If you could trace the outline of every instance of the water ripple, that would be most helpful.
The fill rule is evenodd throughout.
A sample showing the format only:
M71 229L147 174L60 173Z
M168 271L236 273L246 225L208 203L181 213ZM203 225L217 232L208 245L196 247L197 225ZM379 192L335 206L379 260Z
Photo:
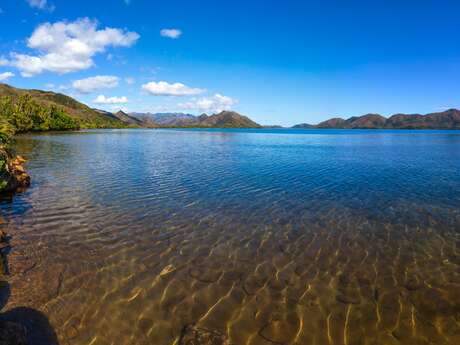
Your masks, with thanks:
M190 323L220 333L236 345L303 344L458 344L460 340L460 178L460 135L456 132L354 131L279 132L140 130L120 130L20 137L16 149L31 159L27 165L34 182L28 191L1 205L16 245L11 257L13 292L7 308L25 305L42 310L50 318L62 344L178 344L183 328Z

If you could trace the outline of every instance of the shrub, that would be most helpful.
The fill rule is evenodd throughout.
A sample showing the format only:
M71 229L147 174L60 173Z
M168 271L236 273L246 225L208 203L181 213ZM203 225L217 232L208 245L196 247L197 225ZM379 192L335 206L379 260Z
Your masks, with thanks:
M68 130L80 128L79 122L68 115L61 109L54 105L48 106L35 101L27 94L14 99L7 96L0 99L0 133L11 135L11 134L32 131L61 130Z

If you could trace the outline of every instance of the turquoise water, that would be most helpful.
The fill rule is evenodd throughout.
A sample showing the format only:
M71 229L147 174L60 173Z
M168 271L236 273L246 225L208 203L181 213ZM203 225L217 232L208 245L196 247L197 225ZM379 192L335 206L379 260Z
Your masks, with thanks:
M32 188L0 206L17 243L10 259L12 273L10 307L27 305L47 314L62 344L179 344L185 325L192 324L218 332L233 344L456 344L460 342L460 131L352 130L189 130L98 130L74 133L30 135L19 137L15 149L29 159L27 168L32 178Z

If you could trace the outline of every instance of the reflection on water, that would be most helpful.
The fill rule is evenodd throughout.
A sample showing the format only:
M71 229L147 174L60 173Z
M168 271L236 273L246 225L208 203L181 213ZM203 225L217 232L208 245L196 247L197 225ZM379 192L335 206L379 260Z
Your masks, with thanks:
M192 324L215 335L216 342L237 345L302 344L460 344L460 131L238 131L118 130L68 134L25 136L17 141L17 151L28 156L33 185L28 191L1 205L16 245L10 256L12 294L6 309L22 306L38 309L49 318L62 344L185 344L185 327Z

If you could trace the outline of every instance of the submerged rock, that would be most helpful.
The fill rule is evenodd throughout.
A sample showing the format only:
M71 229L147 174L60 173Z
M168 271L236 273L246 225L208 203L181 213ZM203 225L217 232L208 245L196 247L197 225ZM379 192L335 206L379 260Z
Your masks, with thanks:
M27 343L26 331L23 325L14 322L4 321L0 321L0 345L26 345Z
M232 345L226 335L223 334L215 330L211 330L203 328L198 327L193 324L186 326L183 330L182 335L179 342L179 345Z

